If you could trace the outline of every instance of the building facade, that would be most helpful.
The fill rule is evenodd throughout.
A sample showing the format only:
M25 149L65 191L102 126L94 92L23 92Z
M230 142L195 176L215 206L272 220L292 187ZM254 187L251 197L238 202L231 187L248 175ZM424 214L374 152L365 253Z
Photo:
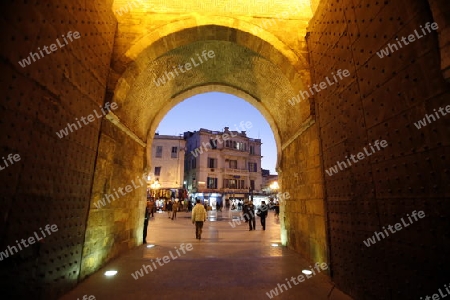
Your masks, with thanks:
M261 162L261 140L247 137L246 132L231 131L226 126L223 132L203 129L193 132L185 132L184 137L186 141L185 175L186 187L193 197L197 197L207 202L214 208L218 204L221 206L226 206L233 200L243 200L254 194L261 193L262 187Z
M173 189L171 190L183 189L184 166L185 156L185 149L186 141L180 136L161 135L156 134L153 141L151 151L151 160L152 168L150 171L150 179L149 184L151 189L155 190L159 189L162 190L166 190Z

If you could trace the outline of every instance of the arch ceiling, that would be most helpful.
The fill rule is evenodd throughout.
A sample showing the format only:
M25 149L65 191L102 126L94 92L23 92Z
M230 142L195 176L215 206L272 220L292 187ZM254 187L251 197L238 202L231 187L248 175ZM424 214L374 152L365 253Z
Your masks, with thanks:
M142 20L146 17L132 12L119 20L118 36L116 40L109 86L112 100L118 103L119 109L115 112L122 123L144 141L151 142L155 130L161 120L168 111L183 100L196 94L211 91L221 91L233 94L246 100L256 107L266 119L273 130L279 153L281 143L291 138L310 115L310 105L306 100L294 107L286 102L309 84L309 71L303 33L306 29L306 18L300 20L299 16L289 15L288 18L294 18L297 25L300 23L290 40L282 40L276 30L279 26L272 26L249 19L245 20L233 17L233 13L223 16L211 16L195 13L190 13L175 20L162 22L158 27L144 21L140 22L139 31L128 26L132 20ZM214 52L214 57L184 73L178 71L178 75L159 86L154 82L178 66L193 60L199 61L196 54L201 54L204 50ZM120 35L127 35L128 40L133 39L133 43L123 41ZM113 7L117 7L121 4L117 0ZM293 25L290 19L289 27Z

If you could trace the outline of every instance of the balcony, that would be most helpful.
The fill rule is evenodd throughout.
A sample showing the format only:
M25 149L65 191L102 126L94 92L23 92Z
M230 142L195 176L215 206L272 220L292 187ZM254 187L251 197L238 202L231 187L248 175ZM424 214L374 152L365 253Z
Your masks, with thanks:
M243 174L248 175L249 173L250 172L246 169L241 169L237 168L239 169L226 168L222 168L221 171L226 174Z

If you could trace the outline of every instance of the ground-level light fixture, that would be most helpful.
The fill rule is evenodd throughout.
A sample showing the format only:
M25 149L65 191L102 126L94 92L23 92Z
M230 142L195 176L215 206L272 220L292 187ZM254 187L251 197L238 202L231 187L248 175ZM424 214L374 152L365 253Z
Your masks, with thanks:
M313 272L309 270L302 270L302 273L306 275L311 275Z
M151 248L156 246L154 244L150 244L146 246L148 247L146 248Z
M276 243L272 243L271 246L273 247L277 247L280 246Z
M113 270L109 270L111 271L107 271L103 274L106 276L113 276L117 274L117 271Z

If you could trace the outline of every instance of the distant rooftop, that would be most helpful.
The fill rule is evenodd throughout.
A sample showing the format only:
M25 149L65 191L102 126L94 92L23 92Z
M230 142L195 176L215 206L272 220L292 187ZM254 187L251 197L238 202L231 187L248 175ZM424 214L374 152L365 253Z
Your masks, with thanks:
M201 128L197 131L192 132L190 131L184 132L184 138L186 139L193 135L197 133L205 133L215 135L231 134L231 133L236 136L248 138L249 140L250 141L257 142L261 143L261 139L259 139L249 138L246 133L246 131L231 131L230 132L229 127L225 127L223 131L216 131L203 128Z
M157 133L156 135L155 133L154 139L161 139L178 140L184 140L184 137L182 135L178 136L174 135L160 135Z

